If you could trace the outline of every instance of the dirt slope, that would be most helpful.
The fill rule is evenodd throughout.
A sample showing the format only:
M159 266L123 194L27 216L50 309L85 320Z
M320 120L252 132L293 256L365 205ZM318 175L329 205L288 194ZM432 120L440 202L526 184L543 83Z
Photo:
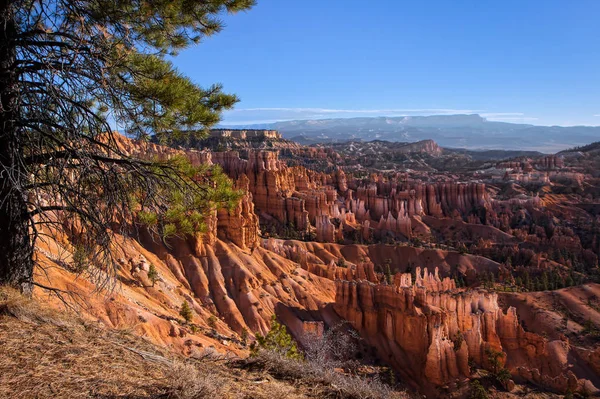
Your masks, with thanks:
M349 396L335 386L329 386L301 377L281 379L281 368L272 374L263 368L250 367L247 361L223 357L210 349L186 358L170 350L156 346L149 341L127 331L104 328L100 324L84 321L71 312L59 312L35 301L24 298L12 290L0 287L0 398L23 399L81 399L86 398L161 399L291 399L332 397L341 398L359 397L367 399L381 397L372 395ZM400 392L395 398L405 398Z

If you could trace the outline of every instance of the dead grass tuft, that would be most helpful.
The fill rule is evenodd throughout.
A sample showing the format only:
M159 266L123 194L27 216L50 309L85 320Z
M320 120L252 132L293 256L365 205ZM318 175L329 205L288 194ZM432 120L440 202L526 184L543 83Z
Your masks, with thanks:
M7 315L12 316L22 321L39 324L40 323L50 324L63 327L73 326L72 315L58 312L54 310L40 306L38 302L22 295L15 289L7 287L0 287L0 315Z
M201 399L210 398L215 399L221 397L220 392L224 385L224 381L220 377L203 372L193 365L181 363L176 363L169 372L167 379L169 387L166 394L169 399Z
M408 397L405 393L394 391L387 385L376 379L366 379L359 376L343 374L314 361L305 361L287 358L273 351L261 350L256 356L248 360L248 366L253 367L258 367L281 379L290 380L300 384L312 385L314 391L319 390L318 397L344 399L398 399Z

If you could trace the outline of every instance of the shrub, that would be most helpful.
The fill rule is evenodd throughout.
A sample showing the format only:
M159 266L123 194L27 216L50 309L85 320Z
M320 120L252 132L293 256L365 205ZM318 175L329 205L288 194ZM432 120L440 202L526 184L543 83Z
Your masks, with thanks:
M81 273L88 269L89 265L89 258L88 260L89 253L83 245L80 244L75 246L74 251L72 255L73 268L76 273Z
M361 339L355 330L345 330L346 323L339 323L339 324L324 332L321 337L310 334L303 339L304 345L304 353L307 360L321 365L322 367L331 369L338 368L353 369L357 368L359 364L355 359L358 348L357 344Z
M169 382L169 386L166 397L173 399L213 399L221 396L221 387L224 385L222 380L213 374L207 373L201 373L198 369L191 365L183 364L179 363L174 366L168 376Z
M318 397L329 397L343 399L385 399L406 398L405 394L393 391L390 387L382 382L378 378L368 379L362 378L358 376L342 374L315 361L307 360L292 359L274 351L262 350L252 357L251 362L260 366L278 378L296 381L300 380L315 386L315 391L319 392Z
M503 384L510 380L512 377L510 373L506 368L502 368L496 375L496 379L501 383Z
M193 319L193 312L188 303L185 299L181 306L180 312L179 313L181 317L183 317L186 322L186 323L190 323Z
M487 391L486 390L482 385L479 380L473 380L471 383L471 387L469 397L471 399L488 399Z
M216 329L217 323L217 318L213 315L212 315L207 319L207 323L210 328L215 329Z
M394 370L391 368L389 368L388 371L388 382L390 386L394 387L396 384L396 376Z
M273 315L271 319L271 330L264 336L257 332L256 335L256 340L251 346L251 351L254 356L259 350L263 349L276 352L287 358L296 359L302 359L303 357L299 351L296 343L283 324L279 323L275 315Z

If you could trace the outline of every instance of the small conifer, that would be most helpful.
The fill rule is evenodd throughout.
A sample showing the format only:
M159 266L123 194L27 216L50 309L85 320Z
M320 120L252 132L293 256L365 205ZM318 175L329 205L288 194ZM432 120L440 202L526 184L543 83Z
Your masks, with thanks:
M241 342L243 346L245 346L247 345L248 337L248 330L245 328L243 328L241 334Z
M190 323L193 319L193 312L189 305L187 301L184 300L184 301L181 306L180 313L179 311L180 316L182 316L186 322L186 323Z
M158 273L155 266L152 264L150 264L149 269L147 275L149 279L152 283L152 287L154 287L156 282L157 280L158 282Z
M264 336L257 332L256 335L256 341L251 346L251 353L256 354L260 349L275 351L287 358L294 359L303 359L302 353L299 351L296 343L283 324L279 323L275 315L273 315L271 319L271 330Z

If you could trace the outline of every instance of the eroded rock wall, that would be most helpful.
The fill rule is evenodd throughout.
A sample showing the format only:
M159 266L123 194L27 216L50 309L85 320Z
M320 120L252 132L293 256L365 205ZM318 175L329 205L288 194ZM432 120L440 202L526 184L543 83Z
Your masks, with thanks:
M414 381L414 386L431 395L440 394L440 389L454 386L471 375L469 361L482 368L491 368L488 355L489 350L502 352L506 355L502 360L514 377L563 393L569 389L575 391L584 385L586 375L580 375L568 365L567 358L574 353L568 342L561 340L549 341L541 336L525 331L519 323L515 308L509 308L506 313L500 309L496 293L479 290L457 290L452 280L439 278L437 271L432 274L418 269L415 284L411 282L410 275L396 275L392 285L376 284L366 281L336 281L336 301L334 307L337 313L352 324L370 344L376 347L382 359L392 365L408 381Z
M380 175L367 183L359 180L349 180L340 168L331 173L319 173L300 166L288 167L280 160L277 151L258 151L248 150L247 159L242 159L238 153L233 151L212 153L212 162L219 164L232 179L237 180L245 175L258 214L266 220L273 218L283 226L290 226L304 232L314 231L318 242L334 242L347 238L369 240L372 235L390 234L407 238L411 238L415 229L420 232L424 229L418 218L424 215L442 218L460 218L473 222L480 222L473 212L490 206L490 199L484 184L474 183L467 184L459 183L409 183L398 180L384 180Z

